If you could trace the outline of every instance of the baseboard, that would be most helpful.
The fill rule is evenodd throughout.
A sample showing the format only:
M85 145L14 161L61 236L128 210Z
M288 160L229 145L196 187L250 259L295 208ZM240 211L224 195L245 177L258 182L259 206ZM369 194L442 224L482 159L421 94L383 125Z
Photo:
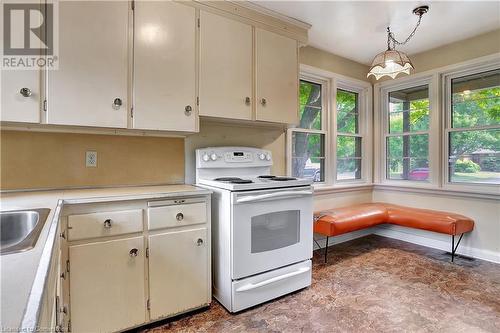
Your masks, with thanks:
M345 234L338 236L331 237L330 236L328 245L330 246L348 241L366 236L367 236L374 233L374 229L373 228L369 228L369 229L360 230ZM324 236L319 235L315 234L315 239L320 245L323 249L326 245L326 237ZM313 249L315 250L319 249L316 243L313 244Z
M365 229L329 238L329 246L345 242L373 234L381 236L400 240L419 245L444 251L450 252L451 244L451 240L445 241L414 234L409 232L402 231L388 228L383 226ZM460 244L456 253L462 255L495 263L500 263L500 253L488 250L473 248ZM324 248L326 244L326 237L318 238L321 237L317 234L315 238L322 248ZM314 250L318 249L317 243L314 243Z
M449 252L451 247L451 241L445 241L434 239L402 231L381 227L373 228L373 234L400 240L431 248L437 249ZM473 248L460 244L456 253L462 255L500 264L500 253L488 250Z

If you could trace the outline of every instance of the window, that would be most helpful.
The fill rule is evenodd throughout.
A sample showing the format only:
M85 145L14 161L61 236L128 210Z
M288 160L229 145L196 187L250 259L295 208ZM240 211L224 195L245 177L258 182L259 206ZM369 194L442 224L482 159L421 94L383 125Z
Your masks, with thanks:
M314 181L318 190L330 191L332 186L339 185L346 186L352 183L360 184L371 181L371 159L370 150L365 146L371 142L365 138L370 133L368 125L371 121L371 87L370 83L349 78L305 65L301 65L301 73L299 97L299 124L294 128L289 128L287 132L287 171L292 177L308 178Z
M395 91L390 91L388 95L387 122L387 128L385 140L386 148L386 178L392 180L428 181L430 172L429 163L429 85L420 85L422 86L412 87Z
M325 178L325 146L324 115L324 99L323 101L324 82L314 82L311 80L300 80L299 103L300 101L299 110L300 122L297 128L292 129L292 157L291 164L292 176L303 178L311 178L315 182L324 182Z
M336 156L336 180L347 180L362 179L361 169L362 165L362 138L360 134L359 119L359 95L358 93L340 89L337 89L336 99L337 105L336 113L337 127Z
M451 90L448 126L447 132L448 138L448 181L454 183L500 184L500 69L484 72L451 79Z

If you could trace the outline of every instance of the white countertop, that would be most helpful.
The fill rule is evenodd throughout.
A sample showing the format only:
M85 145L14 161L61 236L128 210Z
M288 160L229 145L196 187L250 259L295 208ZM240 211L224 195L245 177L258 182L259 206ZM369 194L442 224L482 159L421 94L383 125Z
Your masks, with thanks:
M34 248L25 252L9 254L0 256L1 300L0 331L7 330L15 331L26 318L25 314L27 306L31 306L28 312L38 311L40 304L35 301L42 295L42 290L32 290L33 283L43 283L46 277L41 262L48 264L51 258L45 258L50 252L47 245L54 240L54 232L58 222L60 209L63 204L72 204L129 200L165 198L177 196L186 196L205 195L211 192L207 190L189 185L164 185L158 186L123 187L111 188L37 191L27 191L0 193L0 210L13 210L43 208L51 209L38 240Z

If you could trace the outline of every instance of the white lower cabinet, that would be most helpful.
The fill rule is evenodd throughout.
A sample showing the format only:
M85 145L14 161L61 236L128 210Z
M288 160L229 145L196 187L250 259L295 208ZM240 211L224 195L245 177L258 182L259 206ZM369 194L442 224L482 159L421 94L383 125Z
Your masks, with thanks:
M74 205L65 206L62 216L60 272L62 289L56 292L57 308L64 309L69 299L69 311L57 312L54 325L72 332L114 332L129 329L194 309L209 305L211 301L210 200L209 193L195 196L151 201L144 200Z
M149 236L150 255L149 260L150 312L152 321L157 319L209 304L211 296L209 278L209 272L207 232L206 228L169 232Z
M70 270L71 328L72 332L111 332L125 329L146 322L145 263L144 238L140 236L129 238L70 246L69 250Z

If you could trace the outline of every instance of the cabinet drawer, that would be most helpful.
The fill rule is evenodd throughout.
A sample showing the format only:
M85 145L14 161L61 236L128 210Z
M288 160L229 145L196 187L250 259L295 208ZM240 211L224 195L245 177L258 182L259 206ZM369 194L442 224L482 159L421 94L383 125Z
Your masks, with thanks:
M148 222L149 230L182 226L196 224L206 223L207 219L207 210L205 201L204 202L196 203L180 205L176 205L148 208Z
M100 237L112 236L129 233L140 232L143 230L142 215L142 209L135 209L135 210L104 212L68 216L68 240L75 240Z

